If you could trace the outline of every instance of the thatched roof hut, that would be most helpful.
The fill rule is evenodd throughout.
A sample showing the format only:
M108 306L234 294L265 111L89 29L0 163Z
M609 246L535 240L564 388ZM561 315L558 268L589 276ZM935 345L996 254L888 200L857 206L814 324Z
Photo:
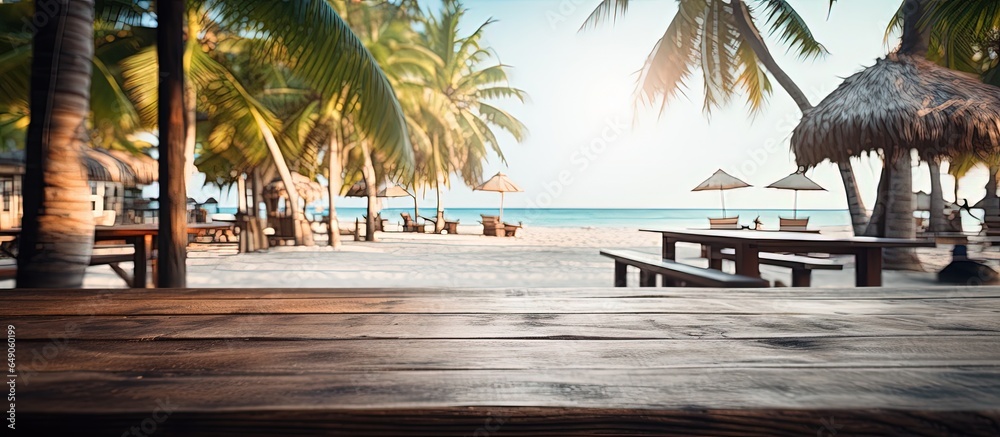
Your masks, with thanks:
M915 149L924 157L952 156L962 153L971 153L983 156L1000 153L1000 89L983 83L976 77L942 67L921 57L902 54L890 54L872 66L847 78L839 87L815 107L805 112L791 139L791 146L799 165L814 166L827 159L833 162L842 162L865 153L896 146Z
M122 151L89 148L85 150L83 163L86 170L88 180L120 183L127 187L150 184L158 179L158 161L146 155L135 155ZM23 169L25 158L25 150L8 150L0 153L0 164L11 165Z

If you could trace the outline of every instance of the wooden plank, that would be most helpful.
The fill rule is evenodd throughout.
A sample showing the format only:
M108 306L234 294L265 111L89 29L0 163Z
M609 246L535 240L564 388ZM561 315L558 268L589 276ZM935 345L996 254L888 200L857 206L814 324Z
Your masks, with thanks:
M786 314L899 315L919 315L993 312L1000 311L1000 300L973 298L951 299L871 300L805 300L789 298L776 301L752 300L669 298L594 299L454 297L448 299L412 298L335 298L254 300L240 299L163 299L152 301L107 299L100 301L85 298L67 297L59 300L43 301L24 300L5 307L0 313L5 317L35 315L155 315L268 313L275 314L371 313L478 314L509 313L567 314L574 313L695 314L700 313L723 314L760 314L780 312Z
M865 410L812 410L776 409L738 410L694 409L680 410L642 409L498 407L481 407L402 409L331 409L294 411L282 410L201 413L173 412L160 423L146 424L159 436L226 435L256 436L291 435L400 436L489 436L500 435L565 436L652 435L780 437L855 435L884 436L940 436L944 430L951 435L996 437L1000 415L995 412ZM144 413L88 415L74 414L25 414L18 420L26 429L37 430L44 435L80 435L83 428L97 435L116 435L151 419L157 405Z
M483 370L350 372L297 374L292 367L286 373L266 375L215 375L211 376L145 375L135 372L46 372L33 375L31 382L18 389L18 412L91 414L140 412L148 415L157 402L168 398L178 411L216 412L277 409L286 410L429 408L467 406L563 407L572 408L689 409L890 409L924 411L1000 412L1000 368L904 368L831 369L777 368L741 369L675 369Z
M673 314L605 314L598 317L588 314L429 314L297 314L189 316L127 316L15 317L4 319L4 323L16 326L18 340L102 340L269 339L304 340L343 339L675 339L734 339L911 336L994 336L1000 334L1000 320L995 313L964 314L959 318L934 315L906 316L868 316L764 314L759 315Z
M187 376L353 372L381 372L397 370L556 370L564 372L604 369L680 369L823 368L834 370L849 368L888 368L971 367L1000 369L1000 337L994 336L954 337L800 338L752 340L472 340L391 340L279 341L209 340L124 342L120 341L76 341L61 343L46 341L20 342L18 350L26 357L45 357L46 348L58 347L60 351L43 360L25 361L21 366L22 378L33 379L36 372L118 372L151 375Z
M207 298L252 299L340 297L399 298L451 298L457 296L490 297L518 297L529 298L548 297L581 298L684 297L716 297L730 299L775 299L782 298L840 300L922 299L929 298L1000 298L1000 287L994 286L971 287L963 286L931 286L920 288L805 288L801 289L783 288L752 289L702 288L675 288L668 290L645 290L638 288L625 289L608 287L582 288L548 288L538 289L516 288L348 288L290 288L286 289L264 288L121 289L30 290L26 289L0 290L0 298L6 301L15 300L57 300L69 297L155 300L160 299L202 299Z

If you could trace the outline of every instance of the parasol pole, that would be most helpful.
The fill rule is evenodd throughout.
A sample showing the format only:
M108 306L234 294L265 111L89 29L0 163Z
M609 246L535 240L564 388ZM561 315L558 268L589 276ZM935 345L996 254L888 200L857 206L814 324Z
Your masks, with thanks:
M797 219L797 196L798 190L793 190L794 194L793 213L793 219Z
M503 205L504 201L504 192L502 191L500 192L501 196L501 200L499 212L499 220L502 224Z
M722 202L722 207L723 213L722 218L726 218L727 217L725 205L724 190L720 188L719 191L720 191L720 195Z

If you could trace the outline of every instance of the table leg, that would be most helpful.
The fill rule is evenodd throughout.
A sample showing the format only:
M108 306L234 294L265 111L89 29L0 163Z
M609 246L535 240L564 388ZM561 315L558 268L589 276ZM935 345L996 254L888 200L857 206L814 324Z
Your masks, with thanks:
M709 268L722 271L723 262L722 258L719 257L712 246L708 245L702 245L703 256L708 259Z
M664 236L662 240L662 258L669 260L675 260L676 258L675 246L676 242L674 239Z
M759 265L759 250L756 245L742 244L735 248L735 254L736 274L747 276L755 278L760 278Z
M856 286L861 287L880 287L882 284L882 248L874 247L876 248L865 248L859 249L856 253Z
M147 253L147 257L150 261L151 269L151 277L154 288L157 287L158 281L158 270L157 266L158 250L158 238L156 238L152 235L144 235Z
M138 237L130 237L126 240L133 245L134 251L133 257L134 267L132 288L146 288L147 279L146 260L147 262L146 242L144 237L140 236Z
M614 287L627 287L627 264L615 260Z

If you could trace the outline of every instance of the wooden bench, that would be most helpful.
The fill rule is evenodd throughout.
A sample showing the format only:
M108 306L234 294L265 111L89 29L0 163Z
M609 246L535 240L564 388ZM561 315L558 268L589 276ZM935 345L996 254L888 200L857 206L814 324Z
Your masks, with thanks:
M126 262L132 262L134 261L132 252L125 254L97 254L91 256L90 266L107 265L121 278L125 281L129 287L135 287L133 276L118 266L119 263ZM7 279L16 279L17 265L5 265L0 267L0 280ZM98 248L104 248L104 246L95 246ZM131 244L127 246L131 249Z
M638 268L640 272L640 287L656 287L656 275L663 276L663 286L688 286L742 288L769 287L769 283L763 279L727 273L720 270L702 268L664 259L652 254L628 250L601 250L599 254L612 258L615 262L615 287L626 287L626 270L628 265Z
M792 287L807 287L811 286L811 272L814 270L843 270L843 265L835 261L824 259L820 259L804 256L787 254L769 253L759 253L758 256L761 264L771 265L789 268L792 270ZM711 254L712 259L720 260L724 259L734 261L736 252L732 249L723 249L720 251L716 251ZM715 266L721 268L721 264ZM710 261L711 265L715 263Z

